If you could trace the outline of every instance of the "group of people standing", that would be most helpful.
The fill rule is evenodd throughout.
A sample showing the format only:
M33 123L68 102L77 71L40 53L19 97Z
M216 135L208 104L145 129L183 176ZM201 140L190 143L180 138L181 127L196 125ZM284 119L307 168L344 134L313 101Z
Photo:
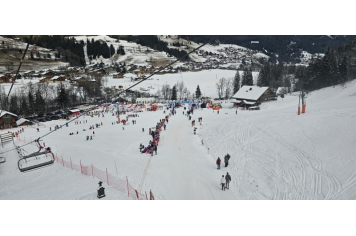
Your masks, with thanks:
M226 154L224 158L225 167L227 167L229 163L230 155L228 154ZM217 169L220 169L221 161L220 157L218 157L217 161L216 159Z
M222 186L222 190L229 189L229 184L231 180L231 177L228 172L225 177L223 174L220 182L220 183ZM227 167L229 163L230 155L227 153L224 157L224 161L225 167ZM218 171L220 169L221 161L220 157L218 157L218 158L216 161Z

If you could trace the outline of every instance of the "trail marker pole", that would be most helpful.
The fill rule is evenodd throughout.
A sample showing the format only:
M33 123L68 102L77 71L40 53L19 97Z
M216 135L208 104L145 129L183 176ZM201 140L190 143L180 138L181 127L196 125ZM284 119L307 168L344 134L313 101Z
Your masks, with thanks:
M106 168L107 182L108 186L109 184L109 180L107 168Z
M129 190L128 177L126 176L127 184L128 196L129 198Z

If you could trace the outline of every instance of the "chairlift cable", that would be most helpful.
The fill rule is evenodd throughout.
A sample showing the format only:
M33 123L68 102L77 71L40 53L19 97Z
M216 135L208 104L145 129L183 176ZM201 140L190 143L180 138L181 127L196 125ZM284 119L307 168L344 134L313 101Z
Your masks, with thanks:
M209 43L208 41L207 43L205 43L179 58L174 61L156 72L152 73L151 75L122 91L117 94L117 97L121 94L132 88L145 81L157 73L162 71L163 70L179 61L187 56L188 56L201 48ZM59 129L54 129L51 131L47 133L32 141L17 147L1 153L0 154L2 154L18 149L16 148L21 148L35 142L40 139L47 136L52 133L60 129L58 128ZM58 126L61 128L65 125L66 125L76 120L85 115L93 110L97 108L97 106L94 106L94 107L83 113L71 120L62 125ZM29 44L29 42L27 46L25 53L26 52ZM19 68L21 67L22 61L21 62ZM31 35L30 40L32 37ZM215 42L219 43L218 41ZM1 116L1 112L0 114Z

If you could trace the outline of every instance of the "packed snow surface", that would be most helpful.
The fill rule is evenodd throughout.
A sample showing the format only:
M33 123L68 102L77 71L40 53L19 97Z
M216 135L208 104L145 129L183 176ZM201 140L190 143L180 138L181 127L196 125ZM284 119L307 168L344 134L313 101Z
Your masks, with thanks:
M146 111L138 113L139 117L130 119L138 120L136 125L128 124L124 128L122 124L111 124L118 119L110 113L104 113L105 117L83 117L79 119L82 123L77 125L73 123L45 137L42 142L51 147L59 157L89 166L93 164L96 168L103 170L107 169L110 174L122 179L128 177L130 184L142 193L152 190L157 199L356 199L356 164L354 160L356 151L356 126L354 125L356 117L356 80L341 86L336 86L315 91L308 95L305 114L297 115L298 95L294 94L287 95L284 99L264 103L259 111L238 110L234 109L222 108L219 113L210 109L195 110L192 119L196 120L197 135L194 135L191 123L183 113L183 108L178 108L176 115L170 117L166 131L162 131L157 155L140 154L139 143L147 145L150 139L148 129L164 118L163 110L152 112ZM2 155L8 160L0 166L0 199L96 199L96 190L98 179L82 175L57 163L51 166L22 174L17 168L18 156L16 150ZM38 133L34 127L26 127L20 138L27 141L47 132L57 124L64 124L64 120L43 123ZM107 196L102 199L131 199L125 194L105 184ZM225 168L223 164L220 170L216 169L215 161L219 156L222 160L227 152L231 155L230 164ZM228 171L232 178L229 190L221 191L220 179ZM102 127L92 130L88 130L89 126L103 121ZM36 150L34 146L30 145L23 148L29 153ZM8 142L2 150L10 150L14 145ZM93 135L93 140L86 141L86 135ZM203 118L202 126L198 122L198 116ZM24 142L14 141L18 146ZM76 134L69 135L70 131Z

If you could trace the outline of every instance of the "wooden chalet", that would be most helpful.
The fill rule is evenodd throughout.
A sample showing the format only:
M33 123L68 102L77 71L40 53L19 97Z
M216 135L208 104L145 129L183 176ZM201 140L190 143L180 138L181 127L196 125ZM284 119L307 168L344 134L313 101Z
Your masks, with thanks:
M0 109L1 114L0 117L0 129L11 128L16 127L16 123L17 115L14 114L3 110L2 113Z
M232 98L236 100L234 101L233 102L235 107L243 107L247 108L255 106L260 104L265 101L271 100L275 100L277 99L277 95L268 87L248 86L244 86L239 89L239 90Z
M2 74L4 75L0 75L0 83L11 83L13 80L12 76L9 74Z

